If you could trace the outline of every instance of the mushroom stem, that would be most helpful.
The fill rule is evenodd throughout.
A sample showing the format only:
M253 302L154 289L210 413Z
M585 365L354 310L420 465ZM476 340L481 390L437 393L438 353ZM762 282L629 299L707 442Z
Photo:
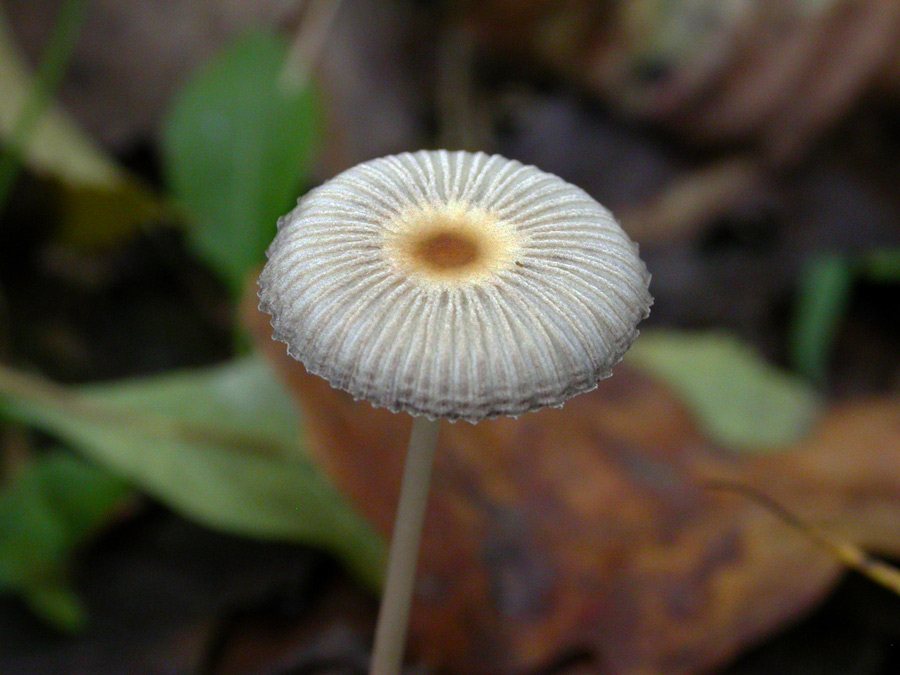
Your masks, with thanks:
M393 535L388 556L387 574L377 623L370 675L395 675L399 673L403 658L423 523L430 485L434 453L438 437L439 421L420 416L414 418L409 442Z

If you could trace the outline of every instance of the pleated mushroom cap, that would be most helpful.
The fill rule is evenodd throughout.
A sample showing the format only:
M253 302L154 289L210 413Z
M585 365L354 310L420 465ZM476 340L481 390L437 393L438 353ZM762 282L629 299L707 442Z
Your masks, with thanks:
M334 386L389 410L473 422L500 415L516 415L547 406L560 406L570 397L595 388L599 379L607 377L636 337L638 323L650 313L649 275L632 242L605 209L582 190L532 166L482 153L422 151L375 159L348 170L307 194L293 211L281 218L260 279L260 308L271 315L275 338L286 343L290 354Z

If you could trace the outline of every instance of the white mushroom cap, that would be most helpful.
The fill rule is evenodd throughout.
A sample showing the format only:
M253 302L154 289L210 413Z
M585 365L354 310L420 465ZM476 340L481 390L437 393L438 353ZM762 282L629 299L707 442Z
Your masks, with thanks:
M650 313L649 274L634 245L607 210L579 188L534 167L483 153L422 151L375 159L352 168L304 196L293 211L281 218L260 279L260 309L271 314L275 338L286 343L290 354L336 387L393 411L474 422L500 415L516 415L547 406L559 406L572 396L594 389L622 357L638 333L635 325Z

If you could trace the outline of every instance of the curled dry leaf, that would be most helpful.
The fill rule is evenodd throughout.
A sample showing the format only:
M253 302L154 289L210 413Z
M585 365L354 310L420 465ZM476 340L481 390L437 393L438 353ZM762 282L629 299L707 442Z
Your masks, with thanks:
M531 12L519 11L512 22L500 10L510 3L487 2L472 10L490 48L520 56L524 50L542 64L567 74L570 79L610 100L629 115L666 125L696 140L707 142L755 141L766 158L778 161L794 161L838 121L877 81L894 82L890 69L897 60L900 31L900 5L893 0L790 0L775 3L764 0L708 0L665 2L636 0L625 3L521 3Z
M882 552L900 554L896 525L900 512L900 401L856 405L836 411L800 446L766 458L732 457L703 438L685 407L664 387L636 370L622 367L596 391L571 400L563 409L530 413L517 420L493 419L476 426L460 423L443 426L436 461L435 486L428 513L412 623L414 650L432 664L465 673L522 673L574 652L588 652L604 673L697 673L723 663L810 608L838 577L841 568L828 554L749 500L706 490L703 481L723 477L755 485L802 516ZM392 414L352 399L306 371L271 340L269 322L247 302L245 320L300 402L315 457L356 505L383 534L390 531L410 417Z

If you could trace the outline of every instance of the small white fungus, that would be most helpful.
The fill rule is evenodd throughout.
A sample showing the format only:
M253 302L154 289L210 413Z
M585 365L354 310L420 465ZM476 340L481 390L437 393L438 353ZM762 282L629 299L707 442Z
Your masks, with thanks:
M609 376L638 333L636 325L650 313L649 275L633 244L607 210L581 189L532 166L482 153L423 151L375 159L348 170L303 197L294 210L281 219L259 282L261 309L271 314L275 338L286 343L290 354L334 386L393 411L474 422L500 415L516 415L547 406L560 406L570 397L594 389L599 379Z

